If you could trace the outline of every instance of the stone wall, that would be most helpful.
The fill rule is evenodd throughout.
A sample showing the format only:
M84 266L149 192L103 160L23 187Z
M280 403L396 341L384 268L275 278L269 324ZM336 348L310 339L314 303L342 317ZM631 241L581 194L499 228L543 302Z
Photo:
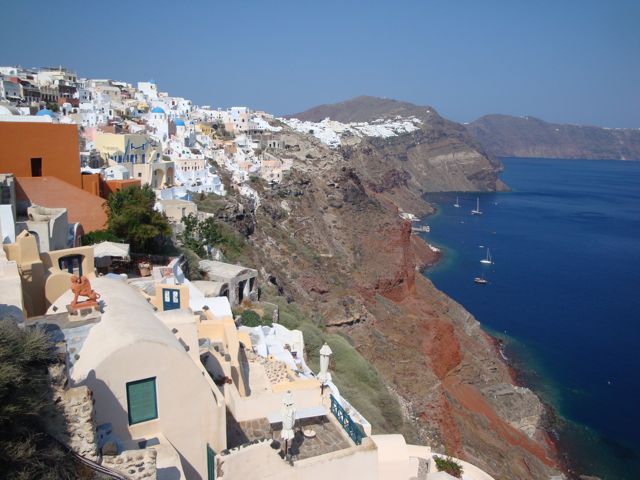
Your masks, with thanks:
M120 472L128 478L134 480L148 479L152 480L156 480L156 460L157 454L156 450L151 448L140 450L132 450L124 451L118 455L114 456L103 456L102 465L110 469Z
M72 388L66 388L66 375L64 363L56 363L49 368L54 406L53 410L48 413L47 424L50 434L77 453L86 458L95 462L99 461L92 394L90 390L84 386Z
M47 414L47 427L50 434L73 451L85 458L122 474L132 480L147 479L156 480L156 461L157 451L151 448L140 450L129 450L113 456L104 455L100 457L98 449L98 436L96 430L92 392L85 386L67 388L67 379L65 365L61 363L54 363L49 369L54 406Z

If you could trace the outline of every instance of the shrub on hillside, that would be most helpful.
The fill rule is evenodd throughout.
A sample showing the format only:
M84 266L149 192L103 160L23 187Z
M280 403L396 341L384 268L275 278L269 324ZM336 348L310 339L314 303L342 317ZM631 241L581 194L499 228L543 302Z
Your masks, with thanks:
M204 273L199 267L200 257L195 253L191 250L187 248L181 248L180 251L185 257L186 262L186 266L183 267L185 276L190 280L194 281L206 279Z
M46 367L53 361L53 352L48 338L41 330L21 329L11 320L0 320L0 474L1 478L22 479L41 479L80 478L72 459L54 440L45 433L43 419L45 412L54 407Z
M262 320L259 314L252 310L244 310L241 314L241 319L242 325L249 327L254 327L262 325Z

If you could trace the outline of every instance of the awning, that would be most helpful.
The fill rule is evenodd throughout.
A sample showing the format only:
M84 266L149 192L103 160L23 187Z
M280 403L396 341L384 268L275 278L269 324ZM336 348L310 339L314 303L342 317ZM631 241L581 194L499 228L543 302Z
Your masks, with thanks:
M129 244L105 241L100 243L93 245L94 254L94 258L111 257L117 258L121 258L126 260L129 259L129 251L130 249Z

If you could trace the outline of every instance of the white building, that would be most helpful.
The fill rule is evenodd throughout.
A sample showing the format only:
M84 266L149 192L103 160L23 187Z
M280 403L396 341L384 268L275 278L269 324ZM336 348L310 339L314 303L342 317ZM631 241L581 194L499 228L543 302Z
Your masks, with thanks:
M23 98L21 83L12 81L9 79L0 77L0 98L15 102Z
M229 112L230 120L233 124L235 133L245 132L249 130L249 125L250 115L249 111L247 107L232 107Z
M69 376L72 386L86 386L92 391L95 407L95 419L99 432L107 432L105 440L113 442L119 450L137 450L149 444L156 446L159 475L166 467L166 474L174 474L170 478L202 479L207 477L208 461L207 448L220 451L226 448L226 428L224 396L207 373L198 356L199 347L196 320L190 310L173 310L156 313L153 306L134 288L121 279L101 277L91 279L93 289L100 293L103 310L100 320L89 328L69 329L66 336L68 348L74 348L76 354L70 356ZM52 305L48 312L65 311L73 296L70 289Z
M137 88L147 99L152 100L158 100L158 93L157 86L153 80L148 82L138 82Z
M165 111L162 107L156 106L149 111L147 122L150 128L150 135L164 145L169 139L169 123L167 115Z

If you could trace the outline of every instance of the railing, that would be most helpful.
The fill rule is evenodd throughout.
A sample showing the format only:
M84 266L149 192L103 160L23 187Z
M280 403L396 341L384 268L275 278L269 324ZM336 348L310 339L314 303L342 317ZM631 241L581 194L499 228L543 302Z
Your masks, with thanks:
M356 445L360 445L365 435L363 431L358 424L354 422L348 413L338 402L333 395L330 395L331 403L331 411L353 441Z
M70 448L64 443L60 441L56 438L52 436L49 437L54 440L66 451L71 454L74 458L84 465L90 469L103 475L109 478L116 480L130 480L130 477L124 475L118 472L107 467L101 465L95 462L84 457Z

